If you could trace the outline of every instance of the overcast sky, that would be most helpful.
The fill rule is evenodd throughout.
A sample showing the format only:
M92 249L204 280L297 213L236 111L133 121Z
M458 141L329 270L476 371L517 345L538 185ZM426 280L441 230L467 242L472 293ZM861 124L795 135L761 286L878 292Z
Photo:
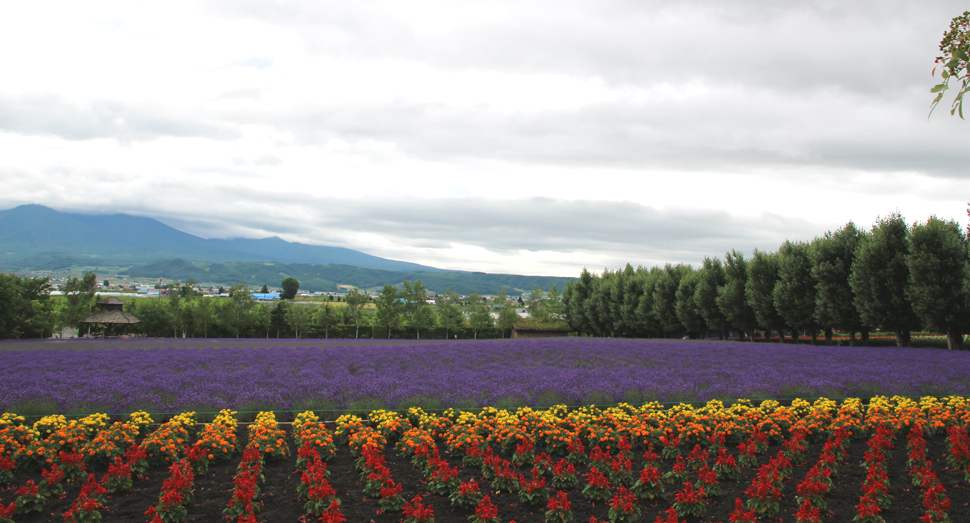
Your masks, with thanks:
M204 238L280 236L291 241L347 247L375 255L453 269L573 276L582 270L697 262L730 250L775 250L784 239L808 241L851 220L865 228L897 208L910 223L935 215L965 223L970 187L970 123L950 116L948 98L928 120L933 62L949 20L969 7L959 1L624 1L356 2L309 0L183 2L3 2L0 11L0 209L33 202L64 211L143 214Z

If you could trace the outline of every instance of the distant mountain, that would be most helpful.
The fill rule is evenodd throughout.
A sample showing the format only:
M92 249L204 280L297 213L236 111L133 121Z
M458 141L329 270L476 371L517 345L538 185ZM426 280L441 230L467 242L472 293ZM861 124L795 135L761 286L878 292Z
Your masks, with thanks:
M266 259L287 263L295 263L325 265L331 264L348 265L362 268L396 271L435 272L444 270L408 262L390 260L366 254L346 248L325 246L316 246L284 241L277 237L258 239L249 239L239 238L223 240L218 239L208 240L217 245L223 245L226 249L248 253Z
M531 290L537 285L546 290L555 285L561 291L572 278L483 273L455 271L421 272L389 271L332 264L326 265L242 262L210 264L193 263L180 259L158 261L128 269L127 276L132 277L178 279L184 282L190 278L199 282L228 285L239 282L252 286L277 286L285 277L293 277L300 281L302 289L323 292L338 291L338 285L351 285L360 289L378 291L386 284L400 286L404 280L419 281L432 293L442 293L451 290L467 295L474 291L484 294L496 294L504 287L509 295L518 295Z
M154 219L123 214L93 215L62 213L44 206L31 204L0 211L0 267L11 269L44 269L51 270L73 266L92 266L97 265L125 267L165 259L179 258L196 262L216 263L223 262L271 262L317 264L341 264L370 269L413 272L440 272L441 269L405 262L385 259L345 248L310 245L288 242L279 238L210 240L179 231Z

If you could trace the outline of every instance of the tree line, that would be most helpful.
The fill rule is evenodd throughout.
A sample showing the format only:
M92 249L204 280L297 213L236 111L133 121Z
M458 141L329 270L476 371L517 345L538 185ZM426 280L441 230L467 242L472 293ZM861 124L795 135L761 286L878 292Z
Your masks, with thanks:
M11 274L0 273L0 339L48 338L52 336L56 326L77 326L79 321L90 314L97 287L96 275L88 271L81 278L71 276L62 288L65 295L58 308L49 293L54 289L48 277L33 277L29 278Z
M835 232L829 231L810 242L785 241L776 252L755 250L750 259L734 249L723 258L706 257L699 269L682 263L649 268L627 266L623 269L595 275L584 269L579 279L567 284L562 294L564 318L576 332L587 335L626 337L725 337L731 331L739 336L753 341L756 331L777 332L783 342L787 334L793 342L804 332L816 343L820 330L830 341L834 330L849 334L851 345L867 343L871 330L894 331L899 346L909 346L912 331L929 330L947 334L949 349L962 348L963 334L970 330L970 259L967 235L955 221L931 217L925 222L908 225L898 211L878 220L869 231L859 229L851 221Z
M155 337L298 337L362 337L362 328L371 337L437 337L452 338L506 337L519 317L515 307L527 305L531 316L538 321L559 317L561 307L560 295L554 284L547 293L537 284L529 294L527 302L509 298L503 289L495 298L487 299L475 292L466 298L451 290L434 297L434 307L422 282L405 280L401 289L387 284L375 298L354 287L338 304L293 302L301 283L289 276L281 282L283 301L269 302L255 300L249 286L240 282L228 289L229 298L204 298L193 279L182 283L177 280L166 286L165 297L126 299L125 310L140 319L127 332ZM80 277L70 277L62 288L64 296L57 301L50 297L51 285L48 278L26 278L0 273L0 339L49 338L57 327L81 328L80 320L92 313L95 307L97 283L95 274L88 272ZM94 333L106 326L94 326Z
M489 301L475 291L466 298L451 290L435 297L434 307L422 282L405 280L401 289L387 284L375 298L356 288L349 291L340 303L304 303L287 300L264 302L254 300L248 286L239 283L229 288L229 299L202 298L193 292L191 285L182 286L180 292L169 291L166 298L138 300L129 304L126 309L139 318L138 331L154 337L292 337L301 338L362 337L363 332L377 338L410 337L421 339L430 333L437 337L506 337L519 317L515 309L519 302L509 298L504 291ZM537 284L528 297L530 315L538 319L558 317L562 301L554 285L547 293ZM286 297L293 297L299 284L294 280L283 285Z

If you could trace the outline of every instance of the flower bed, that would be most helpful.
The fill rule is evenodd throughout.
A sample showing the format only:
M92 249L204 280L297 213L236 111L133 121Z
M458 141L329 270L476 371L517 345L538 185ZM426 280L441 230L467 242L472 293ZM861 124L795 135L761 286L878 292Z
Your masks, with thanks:
M330 420L347 411L421 406L427 409L460 406L465 408L600 404L613 405L619 402L732 400L737 398L866 397L873 395L970 395L970 353L922 349L855 348L697 341L598 340L571 338L493 341L474 343L372 346L331 344L301 347L266 346L264 339L247 348L201 345L197 348L110 349L112 341L101 342L105 348L74 351L42 350L0 350L0 411L13 411L23 415L104 412L213 412L226 408L243 411L275 410L283 421L304 410L326 411Z
M233 412L223 412L213 424L198 426L188 412L139 435L108 463L99 453L74 453L117 436L122 441L146 420L143 412L109 425L102 415L75 420L53 417L31 425L11 413L0 418L0 482L0 521L142 521L221 521L227 514L235 521L437 521L599 521L918 521L954 521L970 501L969 401L962 397L912 399L876 397L867 406L858 400L751 404L744 401L727 407L715 400L701 407L679 405L666 409L653 402L640 406L499 410L427 412L415 407L404 413L376 411L366 418L343 416L335 423L322 424L313 413L302 413L293 427L279 424L271 412L261 413L255 423L237 429ZM62 444L59 435L76 435Z

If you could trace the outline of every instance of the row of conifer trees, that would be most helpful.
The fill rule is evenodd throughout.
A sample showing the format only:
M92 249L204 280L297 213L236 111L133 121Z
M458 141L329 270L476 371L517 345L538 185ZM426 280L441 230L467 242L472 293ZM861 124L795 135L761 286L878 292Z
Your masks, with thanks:
M623 337L697 337L743 333L750 337L757 331L777 332L783 341L786 334L796 339L802 332L812 336L813 344L820 330L830 337L833 330L849 334L855 345L857 332L865 344L871 330L894 331L899 346L908 346L912 331L929 330L947 334L949 348L961 348L964 333L970 331L970 264L967 233L954 221L934 217L908 226L898 211L878 220L868 232L850 222L835 232L828 232L810 242L785 241L776 252L755 250L750 260L736 250L726 253L723 263L719 257L706 257L700 269L677 263L649 269L627 265L625 269L595 275L584 269L579 279L569 283L562 294L564 316L572 328L581 334Z

